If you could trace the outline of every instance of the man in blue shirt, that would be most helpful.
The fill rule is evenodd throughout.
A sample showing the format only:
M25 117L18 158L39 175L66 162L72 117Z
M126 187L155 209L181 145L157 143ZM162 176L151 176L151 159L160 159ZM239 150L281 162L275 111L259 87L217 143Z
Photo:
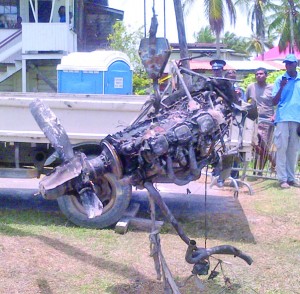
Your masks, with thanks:
M285 189L291 186L300 187L299 183L295 180L295 171L298 159L298 153L300 146L300 137L298 134L300 123L300 73L296 71L298 60L294 54L288 54L284 60L286 71L283 76L278 77L275 82L272 93L273 99L273 105L278 105L276 112L275 121L274 143L277 149L276 166L277 177L279 181L280 187Z

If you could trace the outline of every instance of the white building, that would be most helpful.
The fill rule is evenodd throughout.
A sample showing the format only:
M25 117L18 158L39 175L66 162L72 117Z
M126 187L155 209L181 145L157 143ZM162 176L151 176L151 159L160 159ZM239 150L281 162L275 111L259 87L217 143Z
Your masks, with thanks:
M98 49L107 47L107 37L112 31L112 26L117 19L123 20L123 11L112 9L108 7L108 1L102 0L95 1L81 0L0 0L0 91L19 92L56 92L57 83L56 74L56 67L60 62L61 58L69 53L79 51L92 51ZM65 6L65 18L61 20L58 11L61 6ZM22 21L21 28L16 19L21 16Z

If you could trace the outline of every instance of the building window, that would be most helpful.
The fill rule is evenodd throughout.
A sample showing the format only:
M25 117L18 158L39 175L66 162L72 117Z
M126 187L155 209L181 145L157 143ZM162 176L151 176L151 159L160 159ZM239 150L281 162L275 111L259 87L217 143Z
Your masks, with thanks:
M14 28L15 25L17 21L18 10L19 6L19 0L0 0L0 28Z

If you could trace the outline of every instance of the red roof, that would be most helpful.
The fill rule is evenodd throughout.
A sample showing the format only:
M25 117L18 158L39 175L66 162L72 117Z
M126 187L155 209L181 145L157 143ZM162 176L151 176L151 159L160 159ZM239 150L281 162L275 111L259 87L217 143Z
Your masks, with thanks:
M211 63L210 65L210 60L208 61L198 60L194 59L190 61L190 67L192 70L197 69L211 70L212 68ZM233 69L235 68L231 67L227 62L223 70Z
M226 60L226 64L224 68L224 70L234 69L236 70L249 71L253 71L260 67L266 68L268 70L280 70L285 69L285 65L280 61L258 61L260 60L252 61L240 61L236 60L234 61L230 60ZM198 60L194 59L190 61L190 68L193 70L198 69L207 70L211 70L211 68L210 61Z
M284 59L289 53L288 49L285 49L287 50L280 53L279 51L279 47L277 46L278 47L274 47L268 51L264 53L264 55L260 55L253 60L263 60L262 57L264 56L264 61L279 60L284 60ZM300 51L296 50L295 53L294 53L297 58L300 59Z

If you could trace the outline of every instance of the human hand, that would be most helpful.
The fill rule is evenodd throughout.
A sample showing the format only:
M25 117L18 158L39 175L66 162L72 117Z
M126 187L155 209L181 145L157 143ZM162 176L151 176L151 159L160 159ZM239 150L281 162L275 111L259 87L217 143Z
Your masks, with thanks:
M280 87L283 88L288 82L287 78L283 76L281 82L280 83Z
M236 96L239 98L241 98L242 95L242 91L238 88L236 89L235 90Z

